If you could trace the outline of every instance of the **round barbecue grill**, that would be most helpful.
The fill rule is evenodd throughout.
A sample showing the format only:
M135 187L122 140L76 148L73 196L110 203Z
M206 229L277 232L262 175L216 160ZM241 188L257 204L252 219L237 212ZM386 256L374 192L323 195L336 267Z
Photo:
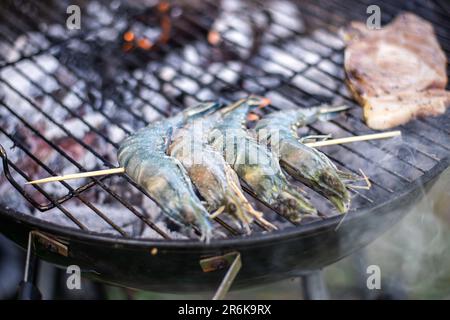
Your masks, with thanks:
M332 134L336 137L372 133L362 120L362 110L352 99L344 84L343 55L344 46L337 31L353 20L365 21L367 5L374 4L380 6L382 23L387 23L401 11L412 11L433 23L441 46L448 56L450 51L449 7L439 1L382 2L361 0L349 1L180 1L163 5L155 1L97 1L80 2L81 29L66 29L66 1L41 1L31 3L25 8L10 2L0 5L0 84L0 140L4 174L0 181L0 231L33 254L60 266L77 265L90 277L121 286L165 292L199 291L216 289L224 275L231 281L242 264L232 287L237 288L309 273L331 264L368 244L402 218L424 195L431 184L449 164L450 112L438 118L419 119L401 127L402 138L326 147L322 149L339 167L357 174L361 168L370 179L373 188L354 192L351 211L344 216L336 214L319 195L307 189L322 218L293 225L257 199L250 198L280 230L268 232L258 224L252 224L252 235L244 235L225 218L216 219L216 228L223 236L206 244L199 241L196 235L186 238L160 218L157 208L146 193L126 175L105 177L33 187L23 185L25 181L62 172L86 171L118 166L115 154L122 138L156 119L174 114L187 105L211 99L229 101L254 93L270 97L273 109L311 106L323 103L345 103L353 107L333 120L309 125L308 132L315 134Z

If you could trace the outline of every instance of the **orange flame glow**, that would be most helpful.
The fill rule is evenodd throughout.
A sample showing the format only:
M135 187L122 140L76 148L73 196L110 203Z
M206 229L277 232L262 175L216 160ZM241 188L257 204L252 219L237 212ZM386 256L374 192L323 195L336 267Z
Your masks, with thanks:
M267 106L268 105L270 105L271 101L269 98L262 98L261 101L261 105L260 103L259 108L261 108L261 109Z
M169 2L165 1L161 1L158 5L158 10L162 13L164 13L168 11L170 7L170 6Z
M123 38L124 40L128 42L132 42L134 40L135 36L133 32L129 31L128 31L124 33Z
M260 116L254 113L249 113L247 116L247 120L250 121L256 121L260 119Z
M153 46L153 43L149 40L146 38L142 38L137 41L138 48L139 46L141 49L148 50Z
M221 38L220 34L216 31L212 30L208 33L208 38L207 36L208 42L212 45L216 45L220 42Z

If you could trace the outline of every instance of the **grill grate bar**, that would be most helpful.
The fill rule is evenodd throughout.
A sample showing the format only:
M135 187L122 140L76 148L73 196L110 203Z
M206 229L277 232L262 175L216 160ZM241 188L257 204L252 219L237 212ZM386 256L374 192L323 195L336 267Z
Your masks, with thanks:
M71 195L77 197L82 203L88 207L103 220L120 234L124 237L128 237L128 234L116 224L111 220L97 208L88 201L81 195L76 191L66 182L62 181L63 186L68 189ZM56 175L56 173L47 166L30 152L24 145L24 144L1 128L0 127L0 131L10 139L14 144L16 146L26 153L26 155L32 159L36 163L41 167L45 169L50 175ZM58 201L54 202L58 204Z
M12 176L9 169L10 167L26 180L29 181L30 177L16 166L15 164L8 159L3 158L3 170L6 177L11 184L18 190L20 190L20 192L28 201L34 205L34 207L39 208L40 204L35 201L29 194L25 192L22 188L15 180ZM88 228L72 215L73 214L56 201L44 190L40 186L36 186L36 189L48 200L56 207L77 226L80 230L88 230Z
M422 119L424 123L435 129L435 125L430 122L432 121L437 122L435 123L439 125L439 129L447 134L450 134L450 125L446 119L434 118L436 119Z
M445 15L447 14L445 13L450 14L450 9L445 6L438 0L432 0L433 3L440 8L441 11L444 11L442 12L438 12L439 14L440 15L445 19L449 16Z
M103 189L131 211L151 228L164 238L170 238L167 234L158 227L144 215L137 211L134 207L104 184L105 183L94 177L89 178L93 180ZM0 102L5 108L17 118L36 135L49 145L81 171L86 171L86 169L64 151L57 145L45 137L30 124L16 113L8 106L4 103ZM41 111L33 102L18 91L16 89L3 79L0 79L1 82L5 84L19 95L20 97L26 101L35 109L55 125L59 127L64 132L86 148L86 144L75 137L71 136L67 129L52 118L47 114Z

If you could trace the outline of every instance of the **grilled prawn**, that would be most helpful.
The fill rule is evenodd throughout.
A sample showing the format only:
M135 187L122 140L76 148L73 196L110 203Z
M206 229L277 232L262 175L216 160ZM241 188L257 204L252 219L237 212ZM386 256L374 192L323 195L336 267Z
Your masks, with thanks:
M254 209L245 197L241 188L239 180L236 174L220 153L208 144L207 135L213 127L222 117L223 111L221 110L204 119L199 119L185 126L177 131L169 148L168 154L180 161L186 170L194 185L207 203L207 209L215 215L223 212L229 214L240 223L243 228L249 233L250 232L249 223L255 218L262 222L267 226L271 228L276 228L262 218L262 214Z
M245 126L246 115L251 107L262 105L265 101L261 98L257 97L249 97L251 98L241 100L235 103L233 110L226 114L220 123L216 126L209 136L209 140L213 147L223 153L225 159L257 197L277 209L286 217L292 221L299 222L304 214L316 215L316 209L288 182L272 152L265 147L258 144L255 138L251 136Z
M192 184L184 168L178 160L165 154L173 132L187 122L214 111L220 105L213 103L208 103L187 109L173 117L153 123L131 135L123 141L118 151L118 161L132 179L144 188L152 198L161 208L163 213L180 225L187 228L193 224L200 229L202 240L208 241L212 232L209 215L194 191Z
M317 108L285 110L272 113L257 122L255 129L260 143L266 143L270 145L273 152L278 155L281 166L292 176L318 192L330 200L341 213L348 211L350 204L350 196L343 179L351 179L353 175L339 171L327 156L315 149L307 146L302 143L297 134L298 128L314 122L320 118L342 110L347 109L347 107L315 107Z

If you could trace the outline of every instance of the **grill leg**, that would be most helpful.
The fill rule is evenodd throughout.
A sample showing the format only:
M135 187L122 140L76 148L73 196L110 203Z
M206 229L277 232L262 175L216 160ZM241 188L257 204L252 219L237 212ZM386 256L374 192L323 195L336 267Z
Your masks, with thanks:
M23 281L20 283L19 287L18 300L41 300L42 296L39 290L36 285L37 274L38 270L38 260L33 251L33 236L31 232L29 233L28 244L27 249L26 262Z
M215 271L222 268L227 265L229 265L229 268L222 281L214 296L213 295L213 300L223 300L228 292L229 289L242 266L241 257L239 252L231 252L222 256L218 256L204 259L200 260L200 265L204 272L208 272Z
M329 299L328 291L325 283L322 270L318 270L310 273L306 275L302 276L302 283L304 299L307 300L325 300Z

